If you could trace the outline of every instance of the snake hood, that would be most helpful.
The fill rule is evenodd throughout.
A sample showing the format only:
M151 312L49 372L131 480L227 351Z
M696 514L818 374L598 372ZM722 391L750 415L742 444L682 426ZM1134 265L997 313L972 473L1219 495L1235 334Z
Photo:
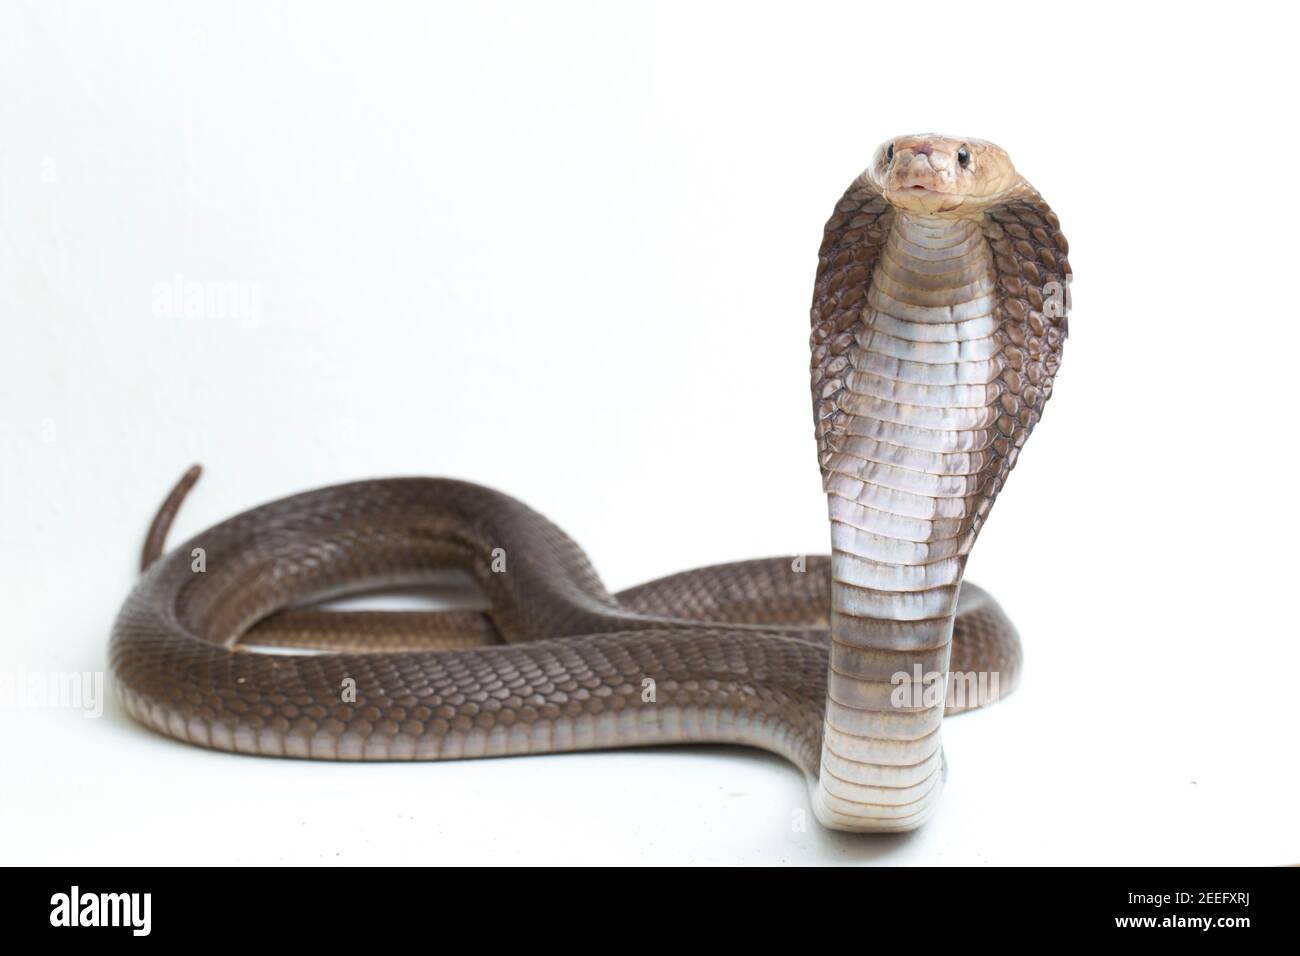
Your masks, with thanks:
M882 254L901 225L929 220L966 220L979 235L971 244L988 253L991 285L975 302L990 305L991 354L984 358L1001 373L988 383L1005 411L997 423L998 488L1049 399L1068 329L1069 247L1054 211L1017 170L1005 150L986 140L919 133L886 139L875 151L871 164L849 186L825 227L814 288L810 339L813 405L823 478L828 477L826 463L848 440L854 409L843 400L849 393L847 375L865 333L873 328L867 300L888 297L897 282L887 274L884 286L875 277ZM946 306L949 319L969 317L969 308ZM899 354L887 359L905 362L917 356ZM933 293L929 302L939 306L943 294ZM904 238L904 254L915 245ZM908 345L909 354L927 346Z

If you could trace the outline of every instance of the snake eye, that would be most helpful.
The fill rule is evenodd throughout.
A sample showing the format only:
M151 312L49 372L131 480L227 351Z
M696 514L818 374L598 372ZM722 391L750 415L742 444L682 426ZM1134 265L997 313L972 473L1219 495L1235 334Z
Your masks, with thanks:
M964 145L957 150L957 158L960 166L964 168L969 165L970 155L968 148Z
M892 162L894 154L894 147L892 143L887 148L886 156L887 162Z

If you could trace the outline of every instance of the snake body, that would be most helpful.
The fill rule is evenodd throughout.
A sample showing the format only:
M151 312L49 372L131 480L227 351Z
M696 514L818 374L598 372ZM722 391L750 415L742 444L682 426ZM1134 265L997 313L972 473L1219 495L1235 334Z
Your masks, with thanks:
M818 447L832 530L832 555L776 558L696 569L611 595L578 545L545 517L500 492L455 480L408 478L355 482L295 495L235 516L158 558L166 531L198 471L188 473L162 506L145 544L144 571L112 629L111 661L124 706L138 721L182 741L249 754L340 760L449 759L682 743L741 743L781 754L808 775L815 815L830 828L858 831L912 830L933 813L945 774L939 734L943 714L985 704L944 694L944 673L995 675L997 692L1008 693L1018 678L1021 650L1015 630L992 598L962 579L967 554L1052 388L1066 328L1062 289L1069 277L1065 240L1050 209L992 143L927 135L891 139L845 194L825 228L812 307L812 383ZM487 599L487 611L349 612L302 608L304 603L348 592L426 584L451 568L471 574ZM261 650L305 647L323 652L308 655Z

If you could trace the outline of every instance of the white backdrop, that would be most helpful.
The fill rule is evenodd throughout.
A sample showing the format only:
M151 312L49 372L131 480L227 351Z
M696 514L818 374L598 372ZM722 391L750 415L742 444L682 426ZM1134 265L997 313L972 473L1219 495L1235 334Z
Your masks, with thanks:
M444 764L336 765L230 756L177 744L134 725L110 696L98 720L13 693L0 714L0 859L46 863L481 862L1300 863L1296 813L1294 560L1296 303L1294 77L1288 39L1245 3L1210 17L1187 7L1070 11L1044 4L658 4L350 5L7 4L0 13L0 676L105 671L109 625L132 584L140 538L166 487L194 460L208 468L171 540L275 497L340 480L397 474L451 475L503 488L550 516L587 548L612 589L703 563L829 548L807 393L807 312L822 223L881 139L931 129L998 141L1054 206L1072 243L1074 315L1056 396L973 555L968 577L992 589L1020 626L1028 654L1023 688L995 708L944 723L950 782L938 818L914 836L866 839L793 828L806 786L780 759L740 749L638 751ZM749 462L739 483L721 465L739 454Z

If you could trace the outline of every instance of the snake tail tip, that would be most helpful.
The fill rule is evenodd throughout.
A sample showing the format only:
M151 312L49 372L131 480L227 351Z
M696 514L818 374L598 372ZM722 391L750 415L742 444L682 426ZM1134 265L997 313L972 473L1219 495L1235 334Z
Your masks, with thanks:
M140 571L144 572L162 555L167 535L180 507L200 477L203 470L201 464L195 463L182 475L163 501L153 519L146 535L141 554Z

